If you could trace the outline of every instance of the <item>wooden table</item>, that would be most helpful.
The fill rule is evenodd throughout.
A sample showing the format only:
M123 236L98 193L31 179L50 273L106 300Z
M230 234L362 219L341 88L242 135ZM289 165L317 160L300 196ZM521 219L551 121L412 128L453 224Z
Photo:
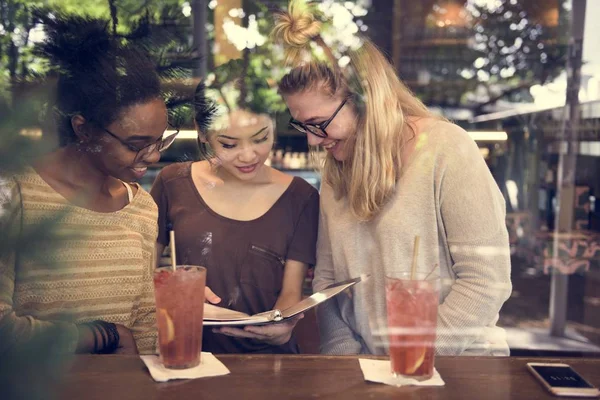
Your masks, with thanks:
M195 399L239 400L268 399L388 399L552 399L525 368L526 361L538 361L543 359L462 357L438 357L435 365L446 383L446 387L406 387L398 388L385 385L364 382L357 357L244 355L226 355L217 357L232 371L230 375L218 377L157 383L153 381L141 360L133 356L109 356L78 356L72 361L71 370L57 389L58 398L98 400L120 399ZM593 385L600 386L600 359L569 359L543 361L568 362Z

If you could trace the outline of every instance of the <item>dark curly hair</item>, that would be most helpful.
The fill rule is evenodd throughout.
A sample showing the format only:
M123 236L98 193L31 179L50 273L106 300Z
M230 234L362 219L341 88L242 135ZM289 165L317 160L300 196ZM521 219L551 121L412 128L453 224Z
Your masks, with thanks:
M55 116L61 147L74 142L76 137L71 125L71 118L75 115L81 115L87 120L103 127L117 120L126 108L161 97L161 83L154 64L144 49L127 44L125 39L109 34L109 23L103 20L77 16L54 15L41 17L46 33L46 38L37 51L50 60L54 70L58 75L55 105Z

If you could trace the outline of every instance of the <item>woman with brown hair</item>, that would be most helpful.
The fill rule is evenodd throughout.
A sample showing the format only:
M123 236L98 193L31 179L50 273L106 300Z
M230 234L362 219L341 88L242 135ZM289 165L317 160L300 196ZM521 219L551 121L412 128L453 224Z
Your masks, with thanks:
M199 84L195 99L196 120L201 156L201 161L172 164L164 168L156 179L151 192L159 208L159 231L157 247L159 254L169 243L169 230L175 230L177 241L177 259L186 264L201 265L207 268L207 300L220 306L252 315L277 308L284 309L295 304L301 300L303 282L307 267L315 263L319 197L318 192L305 181L274 169L265 164L274 143L274 124L269 116L244 110L235 110L218 118L211 124L205 123L208 100L204 97L203 86ZM204 328L202 350L216 353L299 353L293 330L301 316L278 324L261 326Z

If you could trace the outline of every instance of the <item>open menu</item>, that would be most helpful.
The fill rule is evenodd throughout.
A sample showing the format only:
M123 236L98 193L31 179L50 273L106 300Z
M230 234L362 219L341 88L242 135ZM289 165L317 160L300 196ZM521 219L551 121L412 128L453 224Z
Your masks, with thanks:
M359 282L361 277L333 284L290 307L284 310L273 310L253 315L249 315L244 313L205 303L204 308L204 315L203 322L204 326L215 326L219 325L223 326L227 325L231 326L238 325L256 325L274 323L280 322L304 312L330 299Z

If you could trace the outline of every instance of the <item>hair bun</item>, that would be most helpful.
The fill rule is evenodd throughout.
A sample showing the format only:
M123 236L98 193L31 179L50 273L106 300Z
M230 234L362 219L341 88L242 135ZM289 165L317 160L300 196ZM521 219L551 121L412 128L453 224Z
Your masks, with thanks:
M294 59L298 57L301 50L307 48L313 38L319 35L321 28L321 22L318 21L311 9L311 6L304 1L291 0L289 4L287 12L280 13L276 18L276 23L272 33L289 48L285 50L288 54L288 58Z

